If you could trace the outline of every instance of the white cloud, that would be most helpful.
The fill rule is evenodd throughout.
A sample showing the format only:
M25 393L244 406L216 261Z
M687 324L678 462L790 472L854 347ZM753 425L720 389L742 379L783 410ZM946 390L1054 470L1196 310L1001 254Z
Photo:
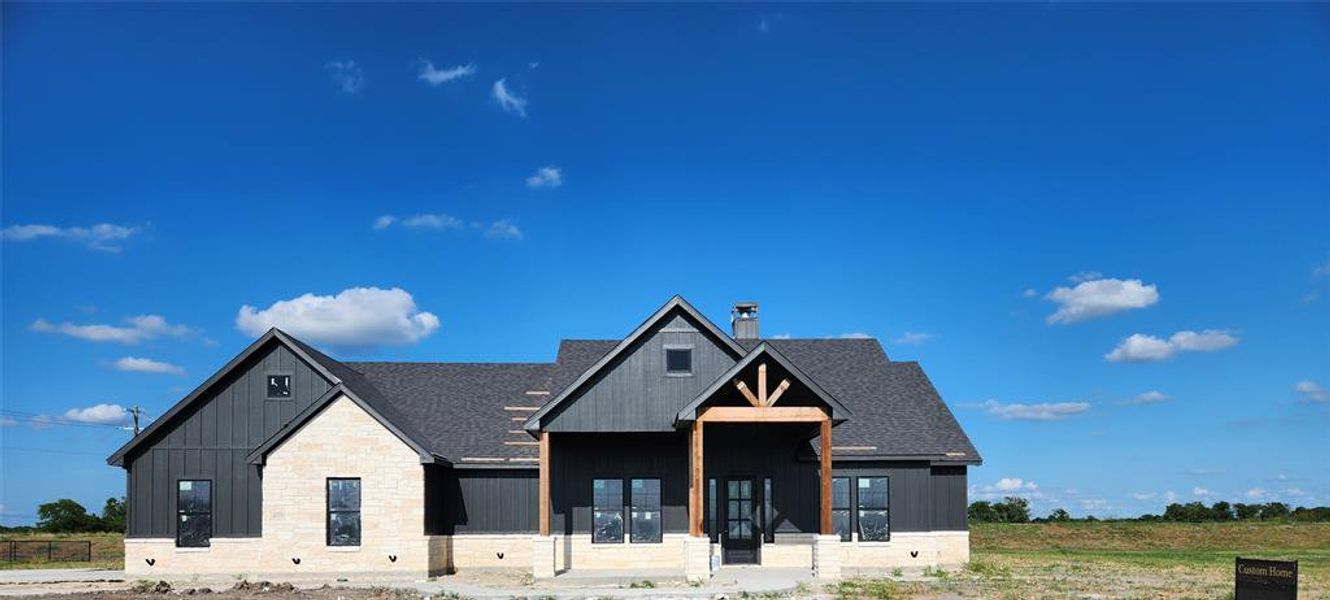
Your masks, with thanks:
M1044 297L1059 305L1059 309L1045 320L1050 324L1068 324L1109 315L1131 309L1145 308L1158 302L1159 295L1155 284L1146 285L1139 279L1126 280L1108 279L1078 280L1075 275L1072 280L1080 282L1073 288L1058 287Z
M1084 413L1089 410L1091 404L1084 402L1042 403L1034 404L1022 404L1018 403L1004 404L991 399L977 406L989 414L1003 420L1048 421L1061 420Z
M477 224L487 239L494 239L521 240L523 235L520 229L508 219L502 219L486 225L484 224Z
M1134 405L1142 405L1159 403L1171 399L1171 396L1156 390L1151 390L1140 394L1125 402L1125 404Z
M366 82L363 71L354 60L334 60L325 63L324 68L340 92L344 94L356 94L364 88Z
M1080 499L1078 502L1081 508L1086 511L1106 511L1112 508L1110 504L1105 499L1091 498L1084 499Z
M429 60L422 60L421 67L417 78L432 86L436 86L471 75L477 72L477 67L473 64L460 65L446 69L437 69Z
M124 425L129 421L130 417L129 411L117 404L98 404L87 408L74 408L67 411L62 418L67 422L115 425Z
M1032 288L1028 288L1023 291L1022 296L1026 298L1033 298L1038 296L1038 291Z
M1068 276L1068 280L1074 283L1079 283L1096 280L1103 279L1103 274L1097 271L1082 271L1075 274Z
M867 333L859 332L850 332L839 335L839 337L843 339L870 339L873 337Z
M494 82L492 89L492 94L494 98L505 111L515 113L522 117L526 116L526 107L528 103L527 99L515 95L510 92L506 85L506 78L502 78Z
M1141 501L1153 499L1157 494L1153 492L1137 492L1132 494L1132 497L1136 500Z
M1166 503L1175 503L1178 497L1176 493L1172 491L1167 491L1163 493L1163 498Z
M115 368L121 371L132 372L167 374L184 375L185 371L182 367L168 363L145 358L133 357L128 356L117 360L114 364Z
M789 333L779 333L769 337L772 339L792 339L792 335Z
M1303 380L1295 384L1294 389L1300 396L1302 401L1307 402L1315 402L1317 403L1330 401L1330 392L1314 381L1308 380Z
M427 230L460 230L466 227L465 222L458 218L450 215L440 213L436 214L419 214L400 219L392 215L384 215L377 218L372 225L373 229L379 231L385 230L397 225L410 229ZM471 229L475 230L489 239L504 239L519 240L523 238L523 234L519 227L509 219L502 219L491 222L474 221L470 225Z
M463 226L463 222L458 218L445 214L440 213L438 214L419 214L406 218L401 221L402 226L414 229L433 229L437 230L448 229L459 229ZM376 221L376 225L382 220L382 216Z
M1205 488L1201 487L1194 487L1191 492L1192 496L1202 498L1207 497L1211 495L1211 491Z
M1034 491L1038 489L1038 485L1031 481L1025 481L1020 478L1004 478L997 481L993 486L994 490L1004 492L1012 492L1024 490Z
M556 188L562 185L562 177L561 168L551 165L537 169L536 173L527 177L525 181L527 186L534 189L551 188Z
M10 417L4 416L0 416L0 427L12 427L18 425L18 421Z
M1206 330L1199 332L1189 331L1177 331L1167 340L1144 334L1134 334L1122 340L1114 350L1105 355L1105 359L1114 362L1137 362L1166 360L1181 352L1213 352L1231 347L1240 342L1239 338L1224 330Z
M1313 278L1330 277L1330 261L1329 261L1314 268L1312 272Z
M141 231L140 228L103 223L85 227L60 227L41 224L9 226L0 231L0 237L7 241L21 242L47 238L62 239L84 244L90 249L108 252L118 252L122 249L118 244Z
M440 324L437 315L419 310L411 294L399 288L356 287L343 290L335 296L318 296L308 293L293 299L279 301L262 310L246 305L241 308L236 319L238 329L252 336L259 336L272 327L277 327L305 341L341 346L371 346L415 343L437 330Z
M933 334L920 332L911 332L907 331L893 341L894 344L903 345L916 345L924 343L934 338Z
M191 329L182 325L172 325L159 315L141 315L126 319L123 326L103 324L79 325L68 322L55 324L39 318L31 326L32 330L45 333L56 333L94 342L112 342L133 345L143 340L161 337L183 337L192 333Z
M1259 488L1251 488L1245 492L1245 496L1250 499L1257 500L1262 499L1267 497L1267 493L1265 489L1257 487Z

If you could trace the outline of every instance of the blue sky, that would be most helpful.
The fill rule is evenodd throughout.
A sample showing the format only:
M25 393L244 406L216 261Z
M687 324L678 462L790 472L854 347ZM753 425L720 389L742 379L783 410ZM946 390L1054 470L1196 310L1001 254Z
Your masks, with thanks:
M123 472L102 462L126 437L117 407L138 404L159 415L274 322L348 358L392 360L550 361L560 338L620 337L677 292L724 326L733 300L758 300L764 335L878 337L896 360L920 360L987 460L971 472L972 499L1020 492L1042 513L1056 506L1103 516L1159 511L1167 499L1280 499L1295 504L1330 504L1330 471L1324 461L1330 412L1330 77L1330 12L1325 5L851 5L608 6L98 5L8 3L3 6L3 410L0 515L6 524L30 522L38 503L67 495L94 507L123 491Z

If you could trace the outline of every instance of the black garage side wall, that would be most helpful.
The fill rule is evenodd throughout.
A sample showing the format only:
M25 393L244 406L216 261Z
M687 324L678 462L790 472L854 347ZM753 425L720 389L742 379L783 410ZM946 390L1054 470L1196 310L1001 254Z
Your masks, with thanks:
M330 388L330 383L286 347L276 340L263 347L195 402L192 408L178 415L124 459L127 472L127 537L175 538L177 481L184 479L212 480L213 537L256 537L261 535L261 480L258 466L247 464L246 456ZM266 374L292 374L292 398L267 400Z

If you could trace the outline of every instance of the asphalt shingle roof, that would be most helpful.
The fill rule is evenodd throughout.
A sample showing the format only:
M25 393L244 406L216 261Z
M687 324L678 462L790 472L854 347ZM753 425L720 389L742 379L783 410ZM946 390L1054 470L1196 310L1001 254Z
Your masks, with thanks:
M433 453L454 462L530 464L538 453L531 437L521 430L522 421L537 407L555 395L618 344L619 340L562 340L555 363L432 363L338 362L308 347L311 355L402 430ZM859 458L920 456L934 458L950 454L951 460L978 461L978 453L917 362L891 362L876 339L765 339L854 413L851 419L834 428L834 447L848 447L843 456ZM754 348L760 340L742 340L743 345Z

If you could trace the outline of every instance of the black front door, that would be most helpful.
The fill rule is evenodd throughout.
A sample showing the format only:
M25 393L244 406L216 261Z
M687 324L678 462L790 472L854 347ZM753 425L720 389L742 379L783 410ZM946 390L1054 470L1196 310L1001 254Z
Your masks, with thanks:
M725 493L726 497L725 522L722 539L723 559L726 564L753 564L757 562L757 540L754 522L754 485L752 479L726 479Z

